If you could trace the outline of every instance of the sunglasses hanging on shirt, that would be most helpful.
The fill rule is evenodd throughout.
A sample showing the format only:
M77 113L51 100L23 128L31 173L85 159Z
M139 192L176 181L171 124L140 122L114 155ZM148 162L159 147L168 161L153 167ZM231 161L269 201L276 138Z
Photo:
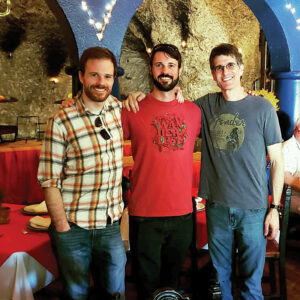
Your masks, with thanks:
M103 122L100 116L98 116L95 120L95 126L98 128L100 128L100 134L104 140L108 140L113 138L112 137L110 133L107 128L103 125Z

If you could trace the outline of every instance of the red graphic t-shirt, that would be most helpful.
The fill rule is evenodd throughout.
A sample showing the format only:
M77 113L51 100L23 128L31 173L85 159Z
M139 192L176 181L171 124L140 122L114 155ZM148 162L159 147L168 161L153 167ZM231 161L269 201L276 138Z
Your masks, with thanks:
M140 103L140 109L138 113L129 112L123 109L122 116L122 123L124 134L124 139L131 139L134 164L130 182L131 190L131 197L129 200L129 215L151 217L162 216L175 216L184 215L192 212L191 190L192 186L193 151L195 140L200 133L201 121L201 111L196 105L189 101L180 104L175 100L168 102L162 102L149 95Z

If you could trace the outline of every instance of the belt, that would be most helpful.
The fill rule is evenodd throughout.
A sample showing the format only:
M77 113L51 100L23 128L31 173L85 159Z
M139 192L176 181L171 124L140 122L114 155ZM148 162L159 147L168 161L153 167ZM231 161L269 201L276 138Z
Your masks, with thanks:
M111 217L109 215L107 218L106 225L112 225L120 222L120 220L112 221Z

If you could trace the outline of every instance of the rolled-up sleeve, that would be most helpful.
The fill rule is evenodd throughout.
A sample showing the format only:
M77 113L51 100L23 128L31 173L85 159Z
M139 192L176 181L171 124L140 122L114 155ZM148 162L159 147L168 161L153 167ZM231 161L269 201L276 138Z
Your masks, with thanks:
M55 119L50 119L48 123L44 141L41 151L38 172L38 180L42 188L55 187L61 189L61 180L63 176L63 168L66 148L66 144L64 140L64 134L61 125L56 122Z

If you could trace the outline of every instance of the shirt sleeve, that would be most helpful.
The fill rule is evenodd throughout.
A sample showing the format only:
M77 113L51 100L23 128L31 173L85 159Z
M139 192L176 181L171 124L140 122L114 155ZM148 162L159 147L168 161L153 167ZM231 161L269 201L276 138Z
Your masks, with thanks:
M206 96L207 95L203 96L194 101L195 104L201 109L202 109L202 105Z
M291 148L289 144L284 143L283 145L283 149L284 167L284 171L287 172L291 173L293 175L293 177L297 170L297 159Z
M264 136L266 145L268 146L282 142L282 139L280 127L278 117L275 109L272 104L268 103L269 107L267 108L266 121L265 119L264 130Z
M64 140L64 135L61 128L58 123L51 119L48 123L44 141L40 155L40 159L38 171L38 180L42 188L53 187L61 189L61 181L63 174L63 168L66 148L66 144Z

